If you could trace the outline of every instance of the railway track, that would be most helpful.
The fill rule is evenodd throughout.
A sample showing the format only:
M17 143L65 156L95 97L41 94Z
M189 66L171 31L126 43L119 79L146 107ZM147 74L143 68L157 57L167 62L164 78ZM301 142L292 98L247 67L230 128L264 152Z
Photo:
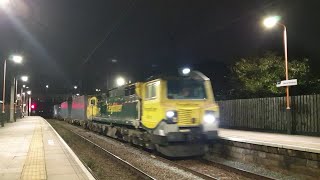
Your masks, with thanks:
M71 130L71 132L78 136L92 145L101 150L109 156L113 158L124 165L125 166L135 172L141 177L145 179L150 179L154 180L157 179L149 175L143 171L134 166L128 162L122 159L118 156L105 149L99 145L95 143L87 138L76 132ZM209 175L203 174L199 172L193 170L178 164L166 159L162 158L161 159L161 161L163 161L181 169L201 178L207 180L217 180L220 178L216 178ZM159 159L161 157L156 157Z
M158 156L157 159L177 167L204 179L207 180L218 180L222 178L227 178L226 176L216 175L212 175L207 173L203 173L198 170L194 170L193 168L196 164L200 165L204 165L221 169L238 174L239 174L249 179L270 180L271 178L261 175L250 172L243 169L240 169L232 167L218 163L210 161L200 158L188 160L169 160ZM180 163L184 161L188 161L191 167L189 167L182 163Z
M157 179L149 175L143 171L134 166L128 162L122 159L118 156L105 149L99 145L95 143L87 138L76 132L71 130L71 132L78 136L92 145L101 150L109 156L113 158L124 165L125 166L133 171L134 171L141 177L145 179L150 179L154 180ZM219 179L208 175L203 174L193 170L172 162L168 160L162 158L162 161L167 161L167 163L173 164L173 165L190 173L202 178L202 179L209 180L217 180Z
M201 166L205 166L209 169L213 168L222 170L230 173L237 174L243 177L238 179L257 179L261 180L266 179L272 179L261 175L257 174L241 169L239 169L218 163L199 158L195 159L187 160L170 160L156 155L156 159L170 165L182 170L190 173L202 179L209 180L214 180L223 178L224 179L237 179L228 175L228 173L223 173L223 175L217 173L209 172L203 172L201 168L195 170L194 167L196 165ZM109 151L98 144L94 142L72 129L66 128L67 129L87 142L98 149L102 151L131 170L131 171L135 173L140 177L144 179L156 179L156 178L143 171ZM81 130L86 132L90 132L98 136L102 135L74 126L73 127L78 129L77 131ZM144 155L154 155L149 152L143 151ZM130 147L141 151L141 148L130 146Z
M138 176L143 179L149 180L153 180L157 179L153 177L126 161L127 160L122 159L118 156L109 151L97 144L85 137L80 134L77 133L71 130L71 132L78 136L88 143L90 144L104 153L108 156L112 158L116 161L120 163L124 166L129 169L133 172Z
M273 179L268 177L250 172L245 170L232 167L218 163L210 161L203 159L198 159L185 160L181 160L175 163L178 165L185 168L190 169L197 172L200 173L199 171L205 171L202 169L198 170L193 170L195 167L199 166L212 168L213 167L221 169L238 174L239 174L250 179L268 180ZM227 178L226 176L222 175L208 175L208 172L206 173L202 173L207 175L206 176L212 177L212 179L216 179ZM211 171L206 168L205 172L206 171L209 171ZM213 172L209 173L212 174L212 173Z
M268 177L258 174L250 172L244 169L236 168L228 166L223 164L217 163L203 159L200 160L205 164L211 164L220 168L225 169L229 171L232 171L238 174L240 174L247 177L255 179L264 180L269 180L273 178Z

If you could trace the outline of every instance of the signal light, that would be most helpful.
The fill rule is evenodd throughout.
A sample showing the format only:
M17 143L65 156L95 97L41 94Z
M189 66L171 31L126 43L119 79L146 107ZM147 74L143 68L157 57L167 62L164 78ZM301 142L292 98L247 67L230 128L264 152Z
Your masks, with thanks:
M35 109L35 105L33 103L31 106L31 109Z

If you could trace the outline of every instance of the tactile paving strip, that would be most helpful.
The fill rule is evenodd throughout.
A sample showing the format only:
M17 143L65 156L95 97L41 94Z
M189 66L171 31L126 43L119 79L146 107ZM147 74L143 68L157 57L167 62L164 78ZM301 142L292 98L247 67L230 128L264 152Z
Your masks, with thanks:
M42 133L42 129L39 123L38 126L35 128L31 142L28 153L27 158L24 165L21 177L22 180L43 180L47 179L44 149Z

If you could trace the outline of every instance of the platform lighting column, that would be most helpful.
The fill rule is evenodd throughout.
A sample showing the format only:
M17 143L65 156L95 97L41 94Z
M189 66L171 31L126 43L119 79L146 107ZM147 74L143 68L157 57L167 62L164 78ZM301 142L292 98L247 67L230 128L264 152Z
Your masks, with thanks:
M21 113L25 112L23 110L23 88L25 87L21 87L20 99ZM23 84L23 86L24 86L24 85Z
M14 122L14 110L15 112L14 103L15 96L14 98L15 94L15 79L14 77L12 82L11 80L11 85L10 100L10 122Z
M284 48L285 66L285 72L286 80L290 79L289 78L288 71L288 64L287 47L287 28L284 24L280 23L279 24L280 17L278 16L272 16L264 19L263 23L265 27L269 28L273 28L274 26L279 25L283 27L283 40ZM289 86L286 86L286 109L290 109L290 101L289 90Z
M23 112L24 114L27 110L25 109L26 105L25 107L26 99L26 93L23 93L23 89L24 87L27 88L29 88L24 85L23 86L23 87L21 89L21 95L23 95L23 99L22 97L21 101ZM27 82L29 79L29 77L27 76L21 76L21 80L24 82Z
M18 81L16 77L15 82L15 107L14 105L15 113L16 115L17 111L17 104L18 106L17 102L18 100L17 93Z
M264 19L263 23L265 27L270 28L272 28L278 25L282 26L283 30L283 42L284 48L285 66L285 75L287 81L289 79L288 70L288 58L287 51L288 53L287 44L287 27L283 24L278 21L280 21L280 17L278 16L272 16ZM292 121L290 109L290 99L289 90L289 86L286 86L286 100L287 118L287 132L288 134L292 134L293 129L292 128Z
M5 113L5 98L6 78L7 62L6 58L4 61L4 66L3 73L4 71L3 78L3 98L2 96L3 102L2 109L3 117ZM21 64L23 59L23 57L18 55L14 55L9 58L12 62L13 62L17 64ZM13 111L14 111L14 108L12 108L12 105L14 102L13 103L14 99L14 87L15 81L15 79L13 83L12 81L11 89L11 93L13 93L13 94L13 95L11 95L11 100L12 102L10 104L10 110ZM11 118L12 116L10 112L10 121L13 119ZM13 87L13 92L12 91L12 85ZM12 113L13 115L13 112Z
M2 112L4 115L5 111L5 96L6 82L5 84L6 78L6 63L7 65L6 60L5 58L4 62L4 66L3 73L4 71L3 78L3 93L2 100L3 98L2 103L3 103L2 106Z
M31 91L29 91L31 90L27 91L28 99L27 98L28 104L28 109L27 107L28 111L28 116L32 115L31 114Z
M31 116L31 95L29 95L29 111L28 116Z

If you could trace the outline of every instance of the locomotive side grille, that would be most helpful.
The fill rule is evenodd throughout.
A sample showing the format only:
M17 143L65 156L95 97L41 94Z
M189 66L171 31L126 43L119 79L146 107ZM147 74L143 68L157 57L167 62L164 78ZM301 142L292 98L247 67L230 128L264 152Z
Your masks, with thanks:
M178 125L194 125L198 123L198 118L196 117L192 117L196 115L192 112L194 111L192 110L179 109L178 112Z

